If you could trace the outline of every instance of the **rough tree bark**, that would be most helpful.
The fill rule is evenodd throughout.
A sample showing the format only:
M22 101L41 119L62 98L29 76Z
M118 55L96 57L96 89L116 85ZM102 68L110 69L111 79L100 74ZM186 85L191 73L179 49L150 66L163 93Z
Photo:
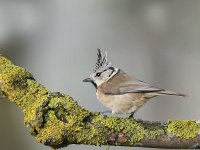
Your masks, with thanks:
M13 65L9 60L2 56L0 56L0 87L1 85L0 97L6 96L8 100L15 103L24 113L24 122L30 129L30 133L34 136L38 142L54 148L58 148L66 146L70 144L102 145L117 145L133 147L134 146L165 148L199 148L200 138L200 125L199 121L191 120L169 120L167 123L163 122L154 122L139 120L134 120L126 118L110 117L104 117L96 112L91 112L78 105L78 104L73 98L68 95L65 95L58 92L53 92L46 88L35 80L31 74L23 68Z

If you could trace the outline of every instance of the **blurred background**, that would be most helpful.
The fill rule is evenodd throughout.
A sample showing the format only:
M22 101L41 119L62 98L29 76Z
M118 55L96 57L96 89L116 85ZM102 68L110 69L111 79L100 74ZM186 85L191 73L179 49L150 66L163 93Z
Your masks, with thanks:
M147 120L159 120L166 121L169 119L200 119L199 114L200 96L199 92L200 88L199 80L200 74L200 1L195 0L132 0L47 0L0 0L0 53L11 59L15 64L23 67L30 71L38 81L53 91L59 91L66 94L69 94L79 102L79 104L92 111L101 111L101 108L108 110L100 104L96 98L94 86L82 82L92 71L96 62L96 48L101 48L108 52L108 58L113 65L142 80L159 87L183 93L189 96L185 98L175 97L158 97L153 99L137 112L135 117ZM6 100L0 100L0 140L1 150L49 150L50 148L37 143L23 123L23 114L15 105ZM75 150L83 149L92 150L104 150L106 147L100 147L76 145L72 145L62 149ZM139 149L137 148L110 147L111 150L122 150Z

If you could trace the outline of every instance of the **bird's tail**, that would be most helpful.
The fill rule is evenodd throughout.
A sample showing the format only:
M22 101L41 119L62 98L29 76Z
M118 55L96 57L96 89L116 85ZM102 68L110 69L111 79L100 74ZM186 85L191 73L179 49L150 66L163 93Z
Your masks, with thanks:
M173 95L177 96L186 97L186 95L185 94L177 93L171 91L165 90L158 92L159 94L164 95Z

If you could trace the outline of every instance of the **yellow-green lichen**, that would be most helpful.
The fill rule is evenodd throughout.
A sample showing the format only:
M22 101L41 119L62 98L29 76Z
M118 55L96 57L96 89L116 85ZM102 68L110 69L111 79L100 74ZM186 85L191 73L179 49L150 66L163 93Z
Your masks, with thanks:
M184 139L195 138L197 136L200 129L200 125L194 121L184 120L169 120L168 122L168 126L167 131L173 135Z
M66 138L64 139L70 143L78 143L82 144L99 145L106 142L105 134L108 132L103 130L105 129L95 126L95 127L89 123L87 123L89 118L88 118L91 114L92 113L79 106L77 102L73 100L70 96L65 96L63 95L57 96L50 94L49 97L49 101L48 105L49 109L54 111L55 120L49 123L47 121L49 127L52 126L56 126L52 123L55 122L61 122L65 123L63 128L65 132L64 138L65 136ZM45 116L44 122L45 121L51 119L52 121L52 119L48 117L48 112Z
M16 66L12 64L8 60L3 57L0 57L1 62L0 64L1 70L0 79L2 82L2 90L9 100L15 103L21 108L25 115L24 116L24 120L25 124L28 124L32 126L36 126L37 128L37 117L36 110L42 106L44 102L47 98L47 93L50 91L34 80L33 76L27 71L24 69L20 67Z
M48 96L47 94L49 91L40 84L34 81L27 81L28 86L27 89L27 94L20 98L24 105L25 104L23 107L24 109L23 108L24 115L25 113L24 120L25 124L30 123L30 121L33 126L33 121L35 125L36 124L40 122L38 119L39 113L40 113L43 111L39 109L44 107L43 106L46 102L48 100Z
M77 143L87 144L90 145L94 145L98 146L104 144L106 144L107 141L106 136L107 131L108 133L107 129L103 129L105 128L89 125L85 126L84 127L80 132L77 132L76 136L78 137L77 139Z
M37 141L54 147L61 146L69 141L71 143L77 143L99 145L106 142L105 134L108 132L106 130L100 127L95 127L91 124L87 124L87 120L92 113L79 106L77 102L73 100L70 96L65 96L57 93L53 94L41 84L35 81L33 77L29 72L22 68L14 65L8 60L4 57L0 57L0 67L1 71L0 75L0 79L2 82L2 90L10 100L15 103L23 110L24 114L24 122L30 127L30 131L32 135L36 136Z
M152 128L148 130L142 124L127 118L124 119L115 117L103 117L99 114L90 112L82 107L80 107L76 101L72 98L58 93L53 93L35 80L29 72L22 68L14 65L8 60L0 55L0 81L2 81L2 90L9 99L11 101L15 103L23 110L24 114L24 120L25 124L29 125L31 134L36 136L37 141L54 147L58 147L62 146L68 142L71 143L75 143L95 145L108 144L108 140L107 137L109 132L124 134L126 140L116 140L116 145L124 144L124 141L129 144L133 144L140 141L144 136L146 136L153 139L164 132L161 128L156 129Z
M65 125L63 122L58 120L55 116L53 111L49 111L48 113L48 117L49 117L43 128L41 128L40 132L37 134L36 139L39 142L47 145L47 144L51 143L52 146L62 144L64 139L66 138L63 138L65 135L66 134Z
M84 119L86 119L90 114L90 112L86 110L82 107L79 106L77 102L73 100L70 96L63 96L61 97L53 97L51 98L48 106L52 109L57 109L54 111L58 112L57 115L60 116L66 116L63 119L67 121L68 126L72 126L72 128L75 124L78 127L84 125ZM78 130L77 128L76 130Z
M110 130L114 132L119 132L123 133L129 138L128 142L131 144L133 144L139 141L143 138L145 134L145 130L144 129L139 122L138 124L137 122L127 118L125 118L109 117L102 118L101 116L96 116L98 117L94 118L92 122L95 123L99 123L103 125L109 129ZM122 143L116 143L117 145Z
M0 79L2 82L2 86L1 88L3 92L7 97L9 100L13 102L21 108L24 113L24 120L25 124L28 124L32 129L32 127L34 128L30 131L38 130L41 125L42 121L40 120L43 118L38 116L41 115L36 113L42 113L38 111L41 108L47 98L47 93L50 91L34 80L33 76L29 72L22 68L14 65L8 60L0 55L0 68L1 72L0 75Z
M8 65L12 64L10 60L7 59L1 55L0 56L0 67L2 71L7 65Z
M166 132L166 128L167 127L163 126L162 122L148 122L142 121L142 123L141 121L142 125L145 129L145 136L149 139L155 139L159 137L160 136L164 135Z
M4 91L5 95L12 101L16 103L18 103L18 100L20 100L20 98L26 94L27 83L25 82L29 79L33 79L32 75L24 69L13 65L7 65L2 71L0 75L0 80L2 80L2 91Z
M165 130L161 128L156 128L158 129L146 129L145 132L145 136L149 139L155 139L159 136L161 136L165 134Z

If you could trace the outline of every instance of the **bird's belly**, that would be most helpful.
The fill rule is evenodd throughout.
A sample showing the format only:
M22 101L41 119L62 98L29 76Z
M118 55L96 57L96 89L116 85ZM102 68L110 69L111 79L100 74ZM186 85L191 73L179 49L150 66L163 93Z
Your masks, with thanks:
M111 109L112 111L112 113L131 113L136 111L142 104L137 102L141 102L140 97L132 95L132 94L115 95L106 95L102 93L97 92L96 95L98 100L105 106Z
M96 95L98 100L105 106L111 109L112 109L112 108L114 104L114 102L115 96L111 95L105 95L101 93L97 92Z

